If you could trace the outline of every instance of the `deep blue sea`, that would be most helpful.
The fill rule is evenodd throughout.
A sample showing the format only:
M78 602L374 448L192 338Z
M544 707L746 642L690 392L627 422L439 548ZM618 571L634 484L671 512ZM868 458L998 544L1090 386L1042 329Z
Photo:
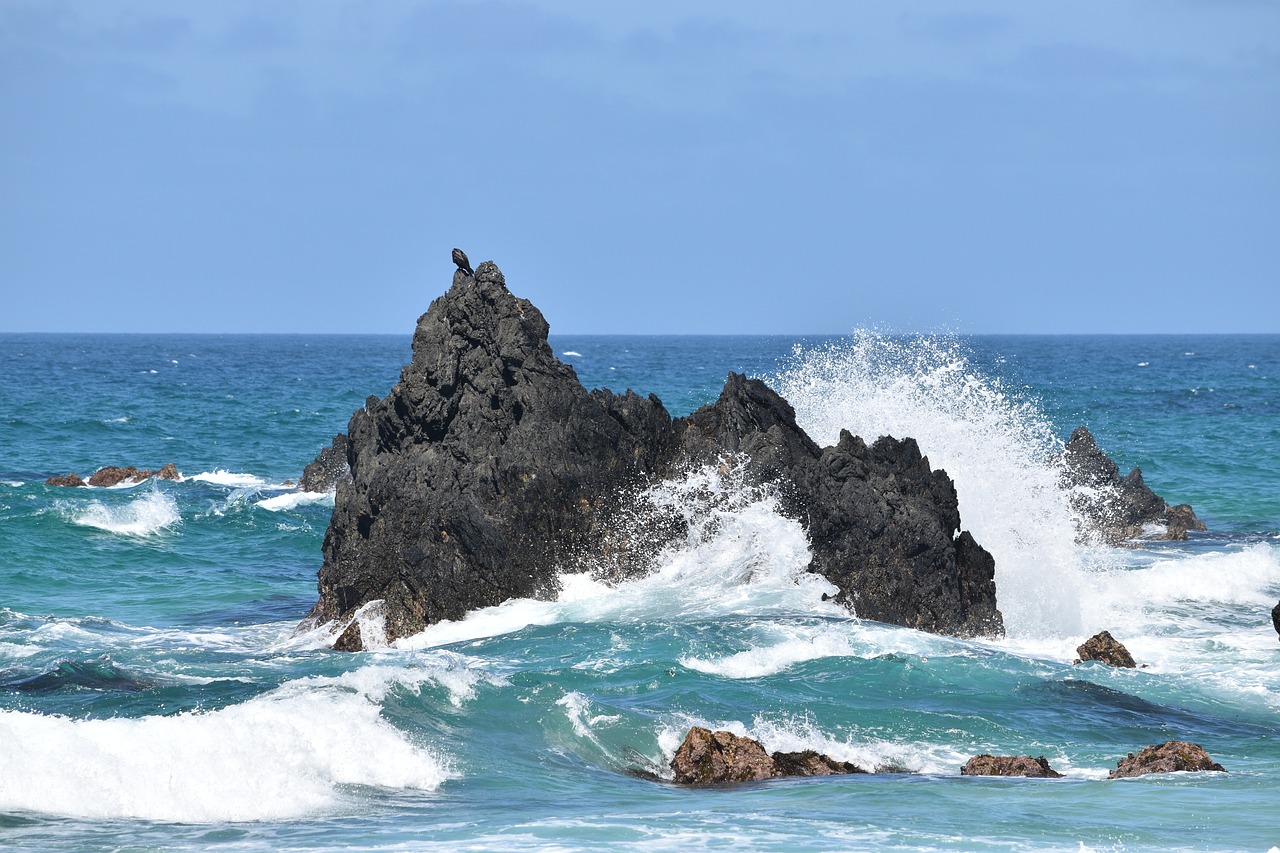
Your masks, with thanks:
M613 587L569 577L558 601L513 600L369 653L330 652L332 630L294 631L312 604L332 495L301 495L288 484L370 394L385 396L409 358L409 327L399 336L0 335L0 850L853 850L1266 850L1280 843L1280 645L1268 614L1280 597L1280 336L895 337L866 331L836 338L553 336L551 345L587 385L656 393L678 415L715 398L729 369L765 378L794 404L801 424L823 445L845 428L866 437L910 435L956 481L963 523L993 553L1007 638L965 641L864 621L822 600L826 582L803 572L809 551L802 526L779 515L765 495L742 494L705 472L654 487L676 502L721 489L722 519L666 554L653 575ZM1211 529L1188 540L1119 548L1080 544L1052 459L1067 434L1083 422L1125 471L1139 464L1149 485L1172 503L1190 502ZM661 780L674 749L692 724L751 734L772 751L812 748L882 773L689 790ZM1105 779L1126 753L1174 738L1200 743L1228 772ZM46 487L46 477L113 464L156 468L173 461L184 479L105 489ZM1045 755L1064 780L962 778L960 764L982 753ZM1103 628L1124 642L1145 669L1072 664L1077 644Z

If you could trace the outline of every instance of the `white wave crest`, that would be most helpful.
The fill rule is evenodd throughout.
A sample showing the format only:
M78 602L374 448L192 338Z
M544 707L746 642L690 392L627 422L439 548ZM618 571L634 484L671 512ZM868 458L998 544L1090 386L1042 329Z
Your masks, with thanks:
M357 785L433 791L452 775L445 762L409 739L380 716L379 707L365 692L351 690L351 684L333 678L328 685L311 679L288 683L261 697L216 711L127 719L78 720L13 711L0 712L0 812L27 811L94 819L133 818L189 822L211 822L291 819L358 807L357 801L338 786Z
M317 492L297 491L287 493L264 499L255 503L257 507L274 512L292 510L302 506L315 505L322 505L333 506L335 492Z
M109 506L96 500L81 508L68 510L70 520L77 525L92 527L113 533L134 536L146 536L155 534L180 523L181 519L175 500L164 492L152 491L122 506Z
M210 472L202 472L191 477L188 479L224 486L243 488L258 487L268 485L267 481L252 474L231 472L221 469L216 469Z
M1099 555L1075 544L1076 530L1066 493L1059 485L1059 470L1052 460L1062 446L1047 418L1033 405L1010 394L995 380L972 367L964 350L954 341L930 337L899 339L861 330L848 341L810 350L797 348L790 366L768 380L794 407L800 424L818 444L835 444L842 427L870 442L883 435L914 437L934 468L942 468L954 479L963 525L995 557L998 602L1010 634L1071 634L1079 631L1084 569Z

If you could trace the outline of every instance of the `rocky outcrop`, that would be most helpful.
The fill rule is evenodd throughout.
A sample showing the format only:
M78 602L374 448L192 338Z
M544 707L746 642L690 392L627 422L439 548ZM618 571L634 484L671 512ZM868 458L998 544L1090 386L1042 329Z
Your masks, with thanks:
M1006 776L1056 778L1060 778L1064 775L1054 770L1044 757L1033 758L1029 756L994 756L987 753L970 758L961 769L961 775L974 776Z
M1195 743L1170 741L1158 745L1145 747L1136 754L1131 753L1119 762L1116 769L1110 771L1108 778L1128 778L1153 773L1205 771L1227 772L1223 766L1213 761L1204 749Z
M302 491L313 492L325 492L335 489L339 481L350 478L350 469L347 458L347 448L348 442L346 434L336 434L330 445L322 449L313 461L306 465L299 481L299 487Z
M1278 635L1280 635L1280 602L1278 602L1276 606L1272 609L1271 614L1273 626L1275 629Z
M791 406L760 381L731 374L717 402L674 421L657 398L583 389L572 368L556 359L547 344L548 324L535 306L510 294L496 265L485 261L471 276L459 269L452 286L417 322L412 360L387 398L370 397L349 423L347 453L352 479L339 482L319 576L319 599L306 624L349 621L362 604L383 599L387 641L509 598L554 594L559 571L588 568L618 579L646 572L660 546L685 536L689 522L680 512L642 512L633 497L647 484L680 476L702 464L736 468L749 485L775 489L781 511L805 525L813 549L809 568L837 586L837 598L862 617L933 631L961 635L1002 633L1002 619L995 605L994 561L961 526L954 487L944 471L933 471L913 439L881 438L871 445L845 432L834 447L820 448L797 426Z
M776 775L784 777L805 777L835 775L868 773L868 771L850 762L839 761L813 750L805 750L800 752L775 752L771 754L776 770Z
M1104 630L1090 638L1083 644L1077 647L1077 652L1079 659L1077 663L1085 661L1098 661L1113 667L1126 668L1136 668L1136 662L1125 646L1113 638L1108 631Z
M867 772L851 763L839 761L811 750L790 753L776 752L770 755L757 740L725 731L713 731L700 727L692 727L670 762L677 784L714 784L757 781L783 777L806 777L861 773Z
M1171 506L1145 484L1141 470L1137 467L1121 478L1117 464L1098 448L1093 436L1084 425L1073 432L1065 446L1062 461L1062 482L1070 491L1072 505L1082 522L1085 535L1092 533L1113 544L1137 538L1168 539L1173 540L1186 539L1188 530L1204 531L1206 527L1188 504ZM1152 536L1145 533L1147 525L1162 525L1165 532Z
M182 477L173 463L169 463L157 470L141 469L131 466L126 467L108 466L98 469L89 479L87 483L78 475L74 473L61 476L51 477L45 481L45 485L66 486L80 486L111 487L124 482L139 483L149 478L178 481Z
M172 462L157 470L139 469L133 466L123 467L109 466L98 469L88 480L88 485L98 487L110 487L125 482L138 483L153 477L166 480L177 480L182 477Z

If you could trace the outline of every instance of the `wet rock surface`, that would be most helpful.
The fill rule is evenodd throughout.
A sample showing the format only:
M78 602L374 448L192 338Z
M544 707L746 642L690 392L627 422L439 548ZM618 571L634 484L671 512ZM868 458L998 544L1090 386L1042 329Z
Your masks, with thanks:
M1271 612L1272 622L1277 634L1280 635L1280 602L1278 602Z
M689 521L669 512L638 518L632 498L638 489L703 465L736 466L748 483L775 488L780 511L804 525L812 545L811 570L837 585L837 599L865 618L958 635L1001 634L1004 625L995 604L994 560L961 526L954 486L944 471L933 471L913 439L881 438L871 445L845 432L834 447L820 448L797 426L791 405L761 382L731 373L718 401L673 421L658 397L583 388L572 368L556 359L547 344L548 324L533 304L510 294L496 265L485 261L472 276L459 269L449 290L417 322L411 362L386 398L370 397L348 424L350 480L339 480L319 578L319 599L304 626L349 619L361 605L379 598L385 601L387 641L417 632L430 624L513 598L555 594L559 571L604 568L612 579L645 573L660 545L683 538Z
M1072 490L1072 504L1087 529L1083 533L1094 532L1107 542L1114 544L1138 538L1178 540L1186 539L1188 530L1203 531L1207 528L1188 504L1170 505L1145 484L1141 470L1136 467L1122 478L1115 462L1099 449L1093 436L1084 425L1072 432L1064 450L1062 483ZM1146 529L1150 525L1164 526L1164 534L1149 534Z
M1175 741L1171 741L1143 748L1137 754L1131 753L1119 762L1116 769L1109 772L1109 779L1133 777L1154 773L1207 771L1227 772L1223 766L1213 761L1202 747L1194 743Z
M700 727L692 727L670 763L677 784L716 784L757 781L786 777L809 777L863 773L867 772L851 763L839 761L811 750L799 752L775 752L771 756L757 740L725 731L714 731Z
M1136 662L1125 646L1113 638L1108 631L1102 631L1088 639L1084 644L1077 647L1077 653L1081 661L1098 661L1114 667L1127 668L1136 668Z
M300 490L308 492L326 492L334 489L341 480L350 479L350 469L347 458L347 448L348 442L346 434L339 434L334 436L330 445L322 449L313 461L306 465L298 483Z
M64 486L81 486L110 487L126 482L139 483L149 478L178 481L182 477L173 463L169 463L156 470L140 469L134 466L123 467L117 466L106 466L99 469L86 481L75 473L47 478L45 485Z
M1063 774L1053 770L1044 757L1033 758L1029 756L996 756L988 754L982 754L969 759L961 769L961 775L974 776L1000 776L1054 778L1061 778Z

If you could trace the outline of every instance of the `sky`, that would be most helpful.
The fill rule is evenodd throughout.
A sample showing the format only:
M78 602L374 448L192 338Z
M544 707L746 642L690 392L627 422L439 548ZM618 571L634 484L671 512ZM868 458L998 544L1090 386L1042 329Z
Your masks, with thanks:
M499 264L512 291L535 302L558 333L845 333L857 328L946 333L1280 333L1280 4L1269 0L1114 0L1070 3L970 2L476 0L472 2L297 0L0 0L0 332L171 332L404 333L452 280L451 247Z

